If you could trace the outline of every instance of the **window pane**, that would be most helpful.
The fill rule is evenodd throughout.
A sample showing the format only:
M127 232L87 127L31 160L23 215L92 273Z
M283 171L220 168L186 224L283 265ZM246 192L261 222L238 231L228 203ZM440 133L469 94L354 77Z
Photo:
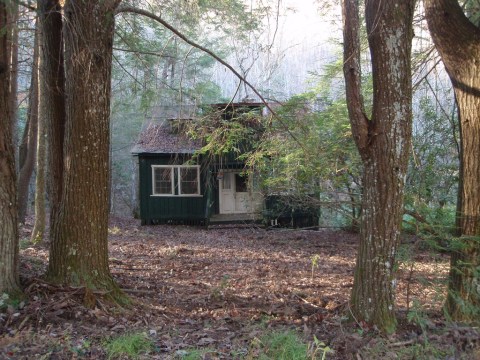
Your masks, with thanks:
M223 189L226 190L230 190L231 188L231 173L225 173L223 179L222 178L223 184Z
M246 192L248 191L247 187L247 183L246 176L241 176L240 174L236 173L235 176L235 191L238 192Z
M180 168L180 194L198 194L198 168Z
M154 168L154 194L172 194L172 168Z

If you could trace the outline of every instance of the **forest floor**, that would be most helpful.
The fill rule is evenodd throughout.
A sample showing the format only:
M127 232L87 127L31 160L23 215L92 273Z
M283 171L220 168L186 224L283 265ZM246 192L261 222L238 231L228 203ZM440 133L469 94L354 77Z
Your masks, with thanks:
M59 288L43 281L42 277L47 265L48 243L33 244L28 241L32 226L32 218L21 229L20 273L27 300L0 311L0 359L85 359L126 358L125 349L134 348L132 358L151 359L301 359L284 347L305 346L310 358L329 359L480 359L480 333L478 328L449 323L443 318L441 310L448 270L448 257L411 244L401 247L397 297L399 326L397 332L388 338L380 336L375 330L349 320L348 298L353 282L353 271L359 235L342 231L328 230L311 231L279 229L267 230L252 225L203 228L176 226L140 226L139 221L114 217L109 225L109 244L111 272L120 286L130 298L131 306L120 308L99 297L94 308L83 307L84 288Z

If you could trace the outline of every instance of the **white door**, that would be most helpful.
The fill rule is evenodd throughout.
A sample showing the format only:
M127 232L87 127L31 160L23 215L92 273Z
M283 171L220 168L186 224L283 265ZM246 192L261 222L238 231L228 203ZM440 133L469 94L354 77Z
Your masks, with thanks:
M223 171L223 178L219 179L219 200L220 214L243 214L255 212L261 209L263 199L260 193L252 193L248 191L248 182L246 177L240 172L231 172Z
M235 201L234 174L231 172L224 172L223 178L219 179L219 189L220 193L219 200L220 210L220 214L230 214L235 212Z

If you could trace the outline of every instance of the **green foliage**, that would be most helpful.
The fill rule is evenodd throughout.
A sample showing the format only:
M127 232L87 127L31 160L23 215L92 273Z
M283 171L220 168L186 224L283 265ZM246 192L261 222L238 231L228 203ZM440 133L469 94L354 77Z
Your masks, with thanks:
M84 357L88 356L89 348L90 350L91 345L90 341L86 340L82 340L76 345L70 345L70 349L69 350L78 357Z
M419 101L414 131L413 144L414 154L411 165L409 178L407 182L411 187L416 183L415 191L418 197L422 202L429 203L433 201L446 202L455 202L456 190L455 185L458 179L458 145L456 142L457 130L445 125L450 123L450 120L434 106L431 99L427 97L422 97Z
M0 311L4 310L8 308L13 309L23 308L25 304L24 299L25 301L25 297L23 293L18 292L16 293L1 293L0 296Z
M187 132L190 137L203 139L205 144L198 154L208 155L212 157L221 156L233 156L237 159L242 156L247 156L257 145L262 127L261 120L258 110L240 109L237 108L232 116L225 116L224 109L218 109L206 107L203 112L203 116L196 121L189 124Z
M9 299L9 295L6 293L2 293L0 297L0 309L5 308L8 303Z
M318 261L320 260L320 256L317 254L316 254L311 257L311 277L313 282L314 274L314 269L319 267Z
M435 251L450 251L455 230L455 224L456 208L453 204L435 207L435 204L429 206L424 203L418 203L413 211L414 217L406 213L403 218L403 230L409 233L414 233L422 238L422 246L427 247ZM411 208L412 204L406 203L407 208Z
M188 350L182 350L178 357L179 358L183 360L200 360L205 359L207 354L214 353L216 352L210 349L194 349L190 350L186 349Z
M343 99L333 100L327 97L318 98L313 92L291 98L278 112L279 119L273 118L257 150L264 156L256 156L249 164L260 172L263 186L268 194L289 194L292 207L303 208L308 204L322 208L323 218L330 212L337 212L347 219L358 216L360 185L361 162L352 139L346 104ZM317 112L311 109L318 108Z
M459 277L462 282L461 286L451 286L449 289L447 305L446 310L457 312L453 317L460 318L467 323L480 324L480 304L479 299L480 285L480 268L478 259L480 244L480 236L463 236L457 238L453 238L450 244L450 252L460 254L460 258L457 258L451 265L451 277L459 281ZM451 313L446 316L450 317Z
M192 91L196 95L199 103L204 104L214 103L218 101L222 102L229 100L222 98L221 91L220 87L216 84L210 81L204 81L196 83Z
M149 339L147 335L143 333L134 333L120 336L109 340L104 345L107 353L108 359L113 359L118 358L122 356L126 356L133 359L138 358L140 354L149 353L153 348L153 342Z
M413 137L413 150L406 182L405 206L415 211L427 220L427 224L437 228L437 232L448 231L452 228L457 197L458 169L458 157L457 130L454 126L456 120L449 119L435 107L430 98L423 97L418 101ZM451 123L451 126L444 126Z
M305 342L293 331L287 331L283 332L271 332L258 339L252 343L251 355L255 354L255 358L262 360L274 359L277 360L289 360L326 359L326 354L332 351L331 349L322 342L315 338L311 346Z
M427 322L428 320L424 311L420 303L417 299L413 299L413 305L410 310L407 314L407 318L408 322L413 323L419 326L421 329L424 336L426 335L426 330Z
M26 249L34 244L32 242L30 239L31 238L21 238L19 242L19 248L22 250Z
M471 324L480 324L480 308L478 304L474 304L463 296L461 296L457 293L456 293L449 289L449 296L450 300L455 302L455 305L459 308L458 313L461 313L464 320L464 322ZM451 320L452 316L445 310L445 315L447 319ZM477 273L475 277L478 284L480 277ZM470 290L475 292L479 290L476 289Z
M327 353L333 353L334 351L323 342L319 340L318 340L316 336L314 336L313 346L311 349L312 353L311 354L311 359L316 359L320 354L321 356L321 360L325 360L327 355Z

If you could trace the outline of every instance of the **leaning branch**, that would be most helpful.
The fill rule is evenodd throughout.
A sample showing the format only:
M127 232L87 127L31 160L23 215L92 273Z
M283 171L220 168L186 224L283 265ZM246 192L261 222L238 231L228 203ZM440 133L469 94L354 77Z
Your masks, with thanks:
M425 231L435 236L440 236L439 232L435 230L435 228L429 223L427 219L418 213L414 211L406 209L404 209L404 214L410 216L414 219L419 223L422 223L424 227L423 227Z
M160 17L148 11L127 5L121 5L116 9L116 14L123 13L133 13L147 17L158 22L176 35L181 39L190 45L206 53L230 70L233 74L246 84L260 99L261 101L272 114L272 115L276 116L276 114L272 107L268 104L264 97L258 92L254 86L250 83L228 63L222 59L212 51L193 41L188 38L183 34Z
M249 82L229 64L213 52L212 51L193 41L188 38L183 34L160 17L148 11L127 5L120 5L116 10L115 14L124 13L133 13L147 17L158 22L188 44L206 53L230 70L240 81L245 83L259 98L261 101L270 112L280 123L292 138L301 148L305 149L304 145L290 130L287 124L286 125L266 100L256 89L253 85Z

